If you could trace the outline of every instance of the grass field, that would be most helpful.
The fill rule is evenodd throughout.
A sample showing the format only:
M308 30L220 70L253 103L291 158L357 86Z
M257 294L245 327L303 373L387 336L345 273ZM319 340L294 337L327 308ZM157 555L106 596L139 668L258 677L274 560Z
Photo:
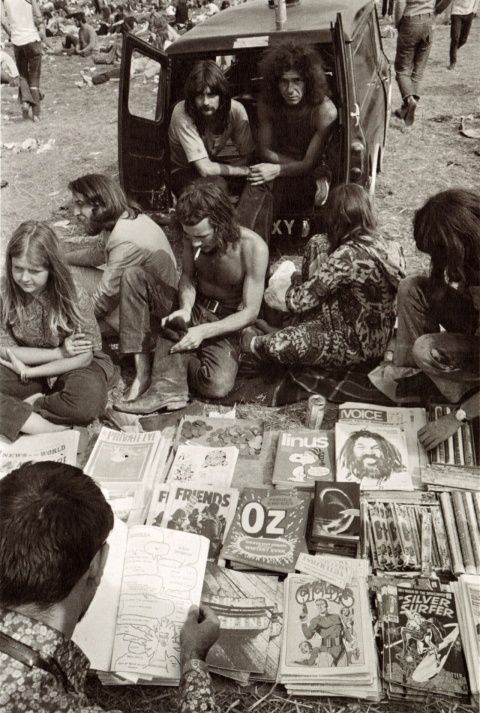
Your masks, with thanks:
M22 121L14 88L4 87L2 94L2 176L9 184L1 190L2 206L1 237L2 248L17 225L28 218L71 222L56 229L63 239L76 239L78 231L70 211L67 185L69 180L88 172L103 172L117 176L117 109L118 83L112 82L92 88L75 86L81 71L91 66L91 61L75 57L45 56L43 64L42 86L45 94L41 124ZM480 18L474 22L469 43L460 53L456 71L447 72L449 31L447 26L438 26L424 82L424 90L415 125L406 130L397 119L392 118L383 170L377 181L376 205L383 234L400 241L406 254L409 273L426 266L424 258L416 251L411 232L411 221L414 210L431 194L455 185L480 189L480 141L462 137L459 132L461 116L472 115L472 120L480 124ZM407 704L371 704L339 699L288 699L282 686L254 686L244 689L216 677L215 683L220 711L240 713L341 713L345 711L367 713L399 712L408 708ZM103 688L94 681L88 686L91 697L107 709L120 709L126 713L164 713L175 710L177 691L163 688L145 687ZM270 428L303 424L305 404L297 404L279 409L242 406L238 415L262 417ZM52 148L44 153L28 152L15 153L4 145L23 142L34 137L44 144L54 138ZM472 711L470 708L437 697L422 708L427 713ZM385 50L390 59L394 57L395 39L385 39ZM400 104L396 85L393 90L393 108ZM146 90L153 91L153 85L147 85Z

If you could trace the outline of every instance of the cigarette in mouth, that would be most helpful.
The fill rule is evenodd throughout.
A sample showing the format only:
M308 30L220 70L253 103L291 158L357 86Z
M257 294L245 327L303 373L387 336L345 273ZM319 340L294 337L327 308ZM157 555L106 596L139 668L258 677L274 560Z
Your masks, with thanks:
M194 255L194 260L195 262L198 258L201 252L201 247L198 247Z

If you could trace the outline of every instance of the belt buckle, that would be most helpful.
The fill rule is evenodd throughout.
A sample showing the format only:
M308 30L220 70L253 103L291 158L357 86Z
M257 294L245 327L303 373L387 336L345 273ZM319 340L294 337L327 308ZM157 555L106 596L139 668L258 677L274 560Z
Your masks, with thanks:
M216 314L217 311L220 305L219 301L212 298L208 299L207 304L206 306L208 310L214 314Z

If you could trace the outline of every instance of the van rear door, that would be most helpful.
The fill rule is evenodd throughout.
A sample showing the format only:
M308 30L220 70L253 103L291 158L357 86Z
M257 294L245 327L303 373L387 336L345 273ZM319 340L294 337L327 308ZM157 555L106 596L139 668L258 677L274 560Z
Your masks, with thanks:
M337 174L335 178L335 183L348 183L350 179L351 157L351 137L352 133L351 126L355 119L352 115L352 84L353 80L347 60L347 47L345 42L341 14L338 12L335 23L331 25L332 38L334 47L335 65L335 78L337 90L337 107L339 124L341 129L340 136L340 159L337 166Z
M168 127L169 119L167 108L169 104L170 82L170 60L166 54L130 34L126 34L124 38L119 91L118 136L119 171L121 184L127 194L141 205L144 210L154 213L167 210L170 204L170 195L167 187L169 166L168 157Z

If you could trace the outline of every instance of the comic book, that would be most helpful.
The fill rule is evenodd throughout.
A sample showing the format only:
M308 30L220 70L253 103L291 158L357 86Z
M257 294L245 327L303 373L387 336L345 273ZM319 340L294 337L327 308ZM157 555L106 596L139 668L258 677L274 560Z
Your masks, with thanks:
M238 490L234 488L223 488L196 483L192 484L187 484L173 480L170 484L170 490L161 525L163 527L195 533L206 537L210 543L208 560L217 560L224 541L233 519L238 499Z
M199 607L208 551L208 540L197 535L157 527L137 526L128 529L124 523L116 520L114 529L108 538L109 554L101 581L94 598L85 616L76 628L73 639L89 658L92 668L105 673L115 673L123 682L149 684L178 685L180 677L180 631L186 619L188 610L192 603ZM104 675L102 680L113 684L116 679Z
M276 641L276 648L278 655L281 636L281 621L275 618L277 592L279 584L278 578L251 573L238 572L209 563L205 575L202 596L202 603L207 605L215 612L220 622L220 637L208 653L207 663L212 670L227 677L237 678L236 673L253 674L262 677L273 663L269 658L273 655L271 642Z
M335 428L336 464L336 482L359 482L361 490L414 490L409 466L407 446L405 434L400 427L388 425L380 425L367 423L361 424L338 421Z
M480 577L470 575L462 575L458 581L451 584L455 597L460 628L460 633L466 660L471 693L478 706L479 702L480 682L480 672L478 663L480 659Z
M272 488L244 488L241 493L233 522L221 553L222 558L258 569L276 572L293 572L299 553L306 550L305 535L310 497L308 493L293 491L276 491Z
M383 615L384 623L383 657L384 661L384 676L388 684L406 689L408 696L409 688L425 694L432 693L461 697L468 694L468 683L462 644L459 633L459 627L454 596L450 590L436 592L426 589L390 585L384 593Z
M309 546L317 551L321 550L322 546L326 549L330 549L337 545L350 548L354 556L360 536L360 489L357 483L317 483L315 485L311 527L309 535Z
M324 694L361 697L378 696L379 688L376 673L376 659L366 579L352 577L347 586L332 584L331 578L298 574L288 576L285 588L285 600L284 633L280 661L280 681L286 685L288 691L307 695Z
M217 417L210 417L198 415L186 415L178 426L177 444L200 445L217 448L232 446L238 448L238 456L231 484L235 487L263 485L263 473L266 454L266 446L264 438L264 425L262 420L237 418Z
M321 431L303 430L301 431L281 431L279 436L273 473L272 482L278 488L303 488L312 490L317 481L334 481L334 454L333 431Z
M238 448L232 446L220 447L210 447L194 444L196 445L179 444L175 457L167 477L167 481L181 481L192 484L193 482L223 487L230 487L238 456Z

